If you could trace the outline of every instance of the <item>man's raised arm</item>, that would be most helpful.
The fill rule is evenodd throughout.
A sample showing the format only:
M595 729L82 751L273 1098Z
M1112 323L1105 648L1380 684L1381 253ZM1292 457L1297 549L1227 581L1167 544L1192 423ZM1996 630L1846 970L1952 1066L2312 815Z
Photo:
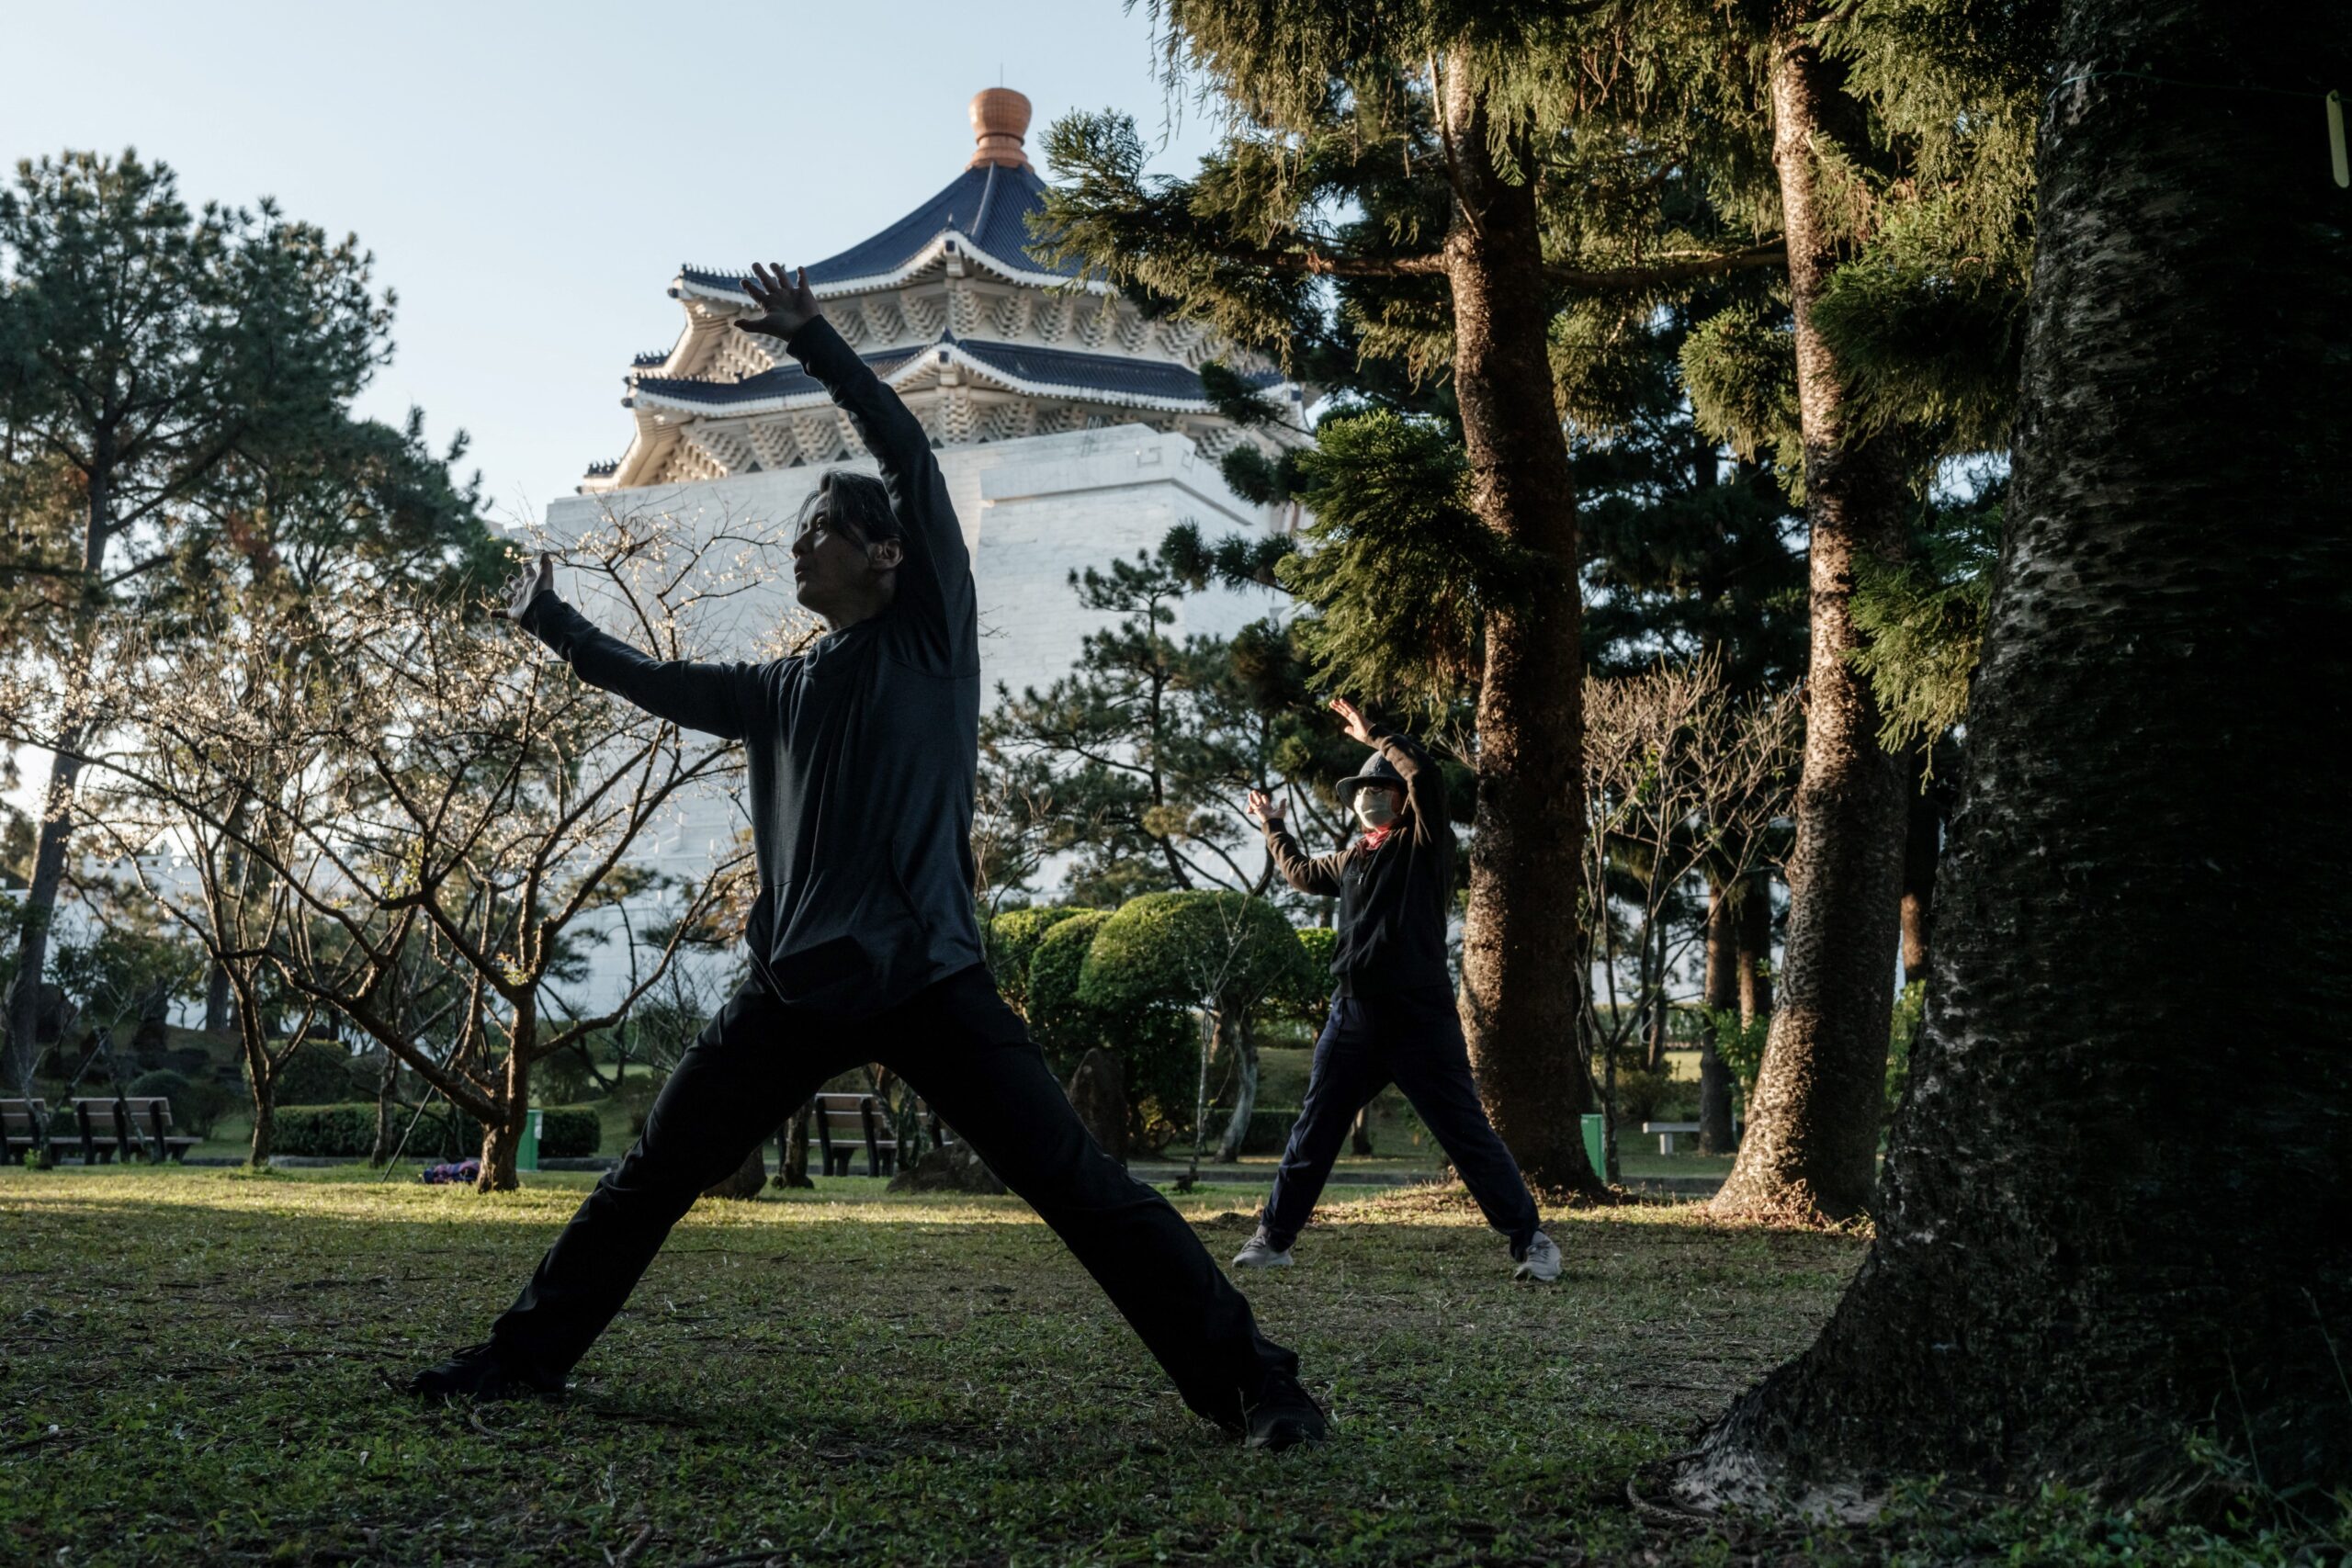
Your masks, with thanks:
M542 552L536 565L526 565L507 585L508 603L500 613L544 642L590 684L616 694L655 716L684 728L735 740L744 739L755 671L749 664L655 660L604 632L553 593L551 557Z
M786 349L820 383L850 419L876 461L903 536L905 560L899 570L899 595L917 618L939 637L939 650L952 659L978 659L977 607L969 556L931 443L920 422L825 321L803 270L796 276L757 265L741 285L763 313L737 321L743 330L783 339Z

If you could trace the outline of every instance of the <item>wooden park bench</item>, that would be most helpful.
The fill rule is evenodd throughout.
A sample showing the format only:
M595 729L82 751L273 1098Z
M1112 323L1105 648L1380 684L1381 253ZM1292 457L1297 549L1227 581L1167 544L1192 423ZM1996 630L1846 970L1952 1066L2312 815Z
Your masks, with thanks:
M17 1165L39 1149L41 1131L47 1124L51 1111L45 1100L0 1100L0 1163Z
M1657 1134L1659 1140L1659 1154L1669 1156L1675 1153L1675 1141L1678 1136L1685 1134L1695 1136L1701 1132L1701 1124L1696 1122L1644 1122L1641 1129L1644 1134ZM1733 1138L1736 1145L1744 1128L1744 1119L1735 1118L1733 1123Z
M126 1163L134 1156L182 1161L199 1138L174 1134L170 1103L164 1097L75 1098L73 1104L85 1164L107 1163L119 1154Z
M812 1098L812 1118L818 1134L824 1175L847 1176L853 1156L861 1145L865 1152L868 1176L889 1175L895 1170L898 1148L895 1134L873 1095L855 1093L819 1093Z

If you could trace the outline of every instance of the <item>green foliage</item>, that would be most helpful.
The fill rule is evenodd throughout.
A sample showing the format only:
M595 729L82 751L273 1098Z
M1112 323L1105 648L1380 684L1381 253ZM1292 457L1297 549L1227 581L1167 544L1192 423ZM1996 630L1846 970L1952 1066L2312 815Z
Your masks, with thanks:
M1034 1039L1057 1061L1074 1066L1076 1057L1101 1040L1105 1020L1080 1000L1080 979L1094 935L1112 918L1110 911L1081 909L1051 925L1039 940L1029 964L1026 988L1029 1023Z
M164 1098L169 1101L175 1129L201 1138L209 1136L214 1126L230 1107L229 1094L220 1085L208 1079L193 1081L174 1069L161 1068L138 1075L124 1090L131 1098Z
M1785 304L1749 300L1730 305L1690 330L1680 350L1681 371L1698 428L1715 439L1725 442L1743 458L1770 457L1798 500L1802 498L1804 451L1798 412L1794 344Z
M1082 995L1081 981L1093 941L1113 918L1111 911L1080 909L1047 928L1029 963L1028 996L1030 1030L1060 1077L1067 1078L1086 1051L1101 1045L1121 1061L1130 1135L1140 1146L1158 1147L1191 1118L1196 1060L1195 1026L1189 1013L1178 1009L1141 1005L1102 1005Z
M1476 686L1484 664L1484 620L1497 609L1527 610L1566 588L1543 559L1505 541L1481 520L1469 505L1467 460L1458 441L1442 425L1380 411L1322 422L1317 447L1299 457L1314 516L1305 533L1312 547L1284 559L1276 570L1281 583L1318 611L1300 632L1316 679L1333 690L1381 695L1429 713L1441 713Z
M1268 901L1231 893L1173 892L1145 895L1123 906L1093 936L1081 969L1078 996L1089 1005L1108 1010L1159 1009L1187 1011L1203 1005L1248 1010L1268 997L1305 989L1318 982L1289 921Z
M276 1109L273 1125L273 1152L286 1155L333 1157L362 1157L373 1153L379 1109L372 1101L281 1106ZM416 1124L401 1151L401 1158L450 1159L479 1152L482 1129L469 1118L453 1112L445 1105L435 1105L422 1111L394 1107L395 1139L414 1117ZM602 1121L594 1107L553 1107L541 1110L540 1156L544 1158L582 1157L598 1153L602 1139Z
M51 976L78 1009L82 1027L112 1029L118 1051L130 1044L125 1031L156 1004L194 995L202 975L201 956L194 944L142 925L124 921L112 923L84 942L61 943L53 952Z
M282 1059L275 1076L273 1100L277 1106L340 1104L364 1096L372 1104L377 1089L361 1062L340 1042L310 1039L292 1048ZM251 1064L245 1064L243 1076L249 1093L252 1084Z
M1851 614L1865 640L1850 656L1854 667L1869 680L1882 712L1881 744L1895 754L1932 743L1962 722L1981 646L2005 502L2004 488L1996 484L1971 502L1928 509L1910 556L1897 565L1866 559L1858 568Z
M1926 1003L1926 981L1922 979L1908 980L1895 999L1891 1018L1889 1048L1884 1077L1884 1104L1886 1117L1891 1120L1907 1087L1912 1052L1924 1028Z
M1770 1016L1761 1014L1744 1027L1737 1009L1708 1010L1704 1025L1712 1032L1717 1054L1733 1075L1742 1104L1751 1102L1770 1032Z
M1004 910L989 921L988 931L992 967L1000 990L1011 1006L1026 1017L1029 1010L1029 972L1032 960L1047 934L1061 922L1086 911L1074 907L1057 906Z
M1283 985L1268 994L1264 1010L1274 1018L1302 1025L1311 1033L1319 1028L1329 1010L1334 982L1331 966L1336 948L1336 932L1329 927L1297 928L1295 934L1306 961Z

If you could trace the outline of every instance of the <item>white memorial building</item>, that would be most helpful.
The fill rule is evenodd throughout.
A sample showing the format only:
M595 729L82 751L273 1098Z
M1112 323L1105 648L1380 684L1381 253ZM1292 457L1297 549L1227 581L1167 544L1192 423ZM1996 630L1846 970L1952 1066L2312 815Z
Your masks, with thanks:
M1243 502L1222 482L1217 459L1238 443L1301 439L1276 426L1245 430L1220 415L1203 390L1199 367L1218 358L1250 380L1299 425L1304 389L1195 322L1148 317L1112 288L1033 256L1028 221L1046 188L1023 148L1032 108L1021 93L991 87L970 100L976 150L953 181L876 235L806 269L830 321L928 429L972 556L980 615L983 704L994 704L998 688L1043 687L1070 670L1084 637L1109 618L1079 609L1069 572L1154 548L1173 525L1190 521L1206 536L1280 532L1284 512ZM739 271L683 267L669 288L684 316L675 344L630 365L623 403L634 424L621 457L591 468L576 494L550 504L545 525L560 539L599 529L614 514L662 513L688 531L733 520L787 521L831 468L874 469L850 423L777 343L733 328L753 307L741 288ZM689 876L736 831L731 802L691 805L642 858ZM1227 634L1270 609L1271 595L1216 591L1188 599L1172 634ZM777 572L775 616L747 605L746 626L773 626L784 610L789 573ZM756 658L751 648L711 651Z

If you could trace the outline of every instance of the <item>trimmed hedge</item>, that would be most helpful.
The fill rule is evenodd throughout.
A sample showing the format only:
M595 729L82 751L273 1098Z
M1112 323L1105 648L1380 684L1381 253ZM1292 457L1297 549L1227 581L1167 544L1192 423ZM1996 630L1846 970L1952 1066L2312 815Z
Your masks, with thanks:
M279 1107L275 1113L274 1153L318 1156L365 1156L373 1151L377 1107L371 1102ZM542 1107L540 1154L543 1158L581 1157L595 1154L601 1146L601 1119L594 1107ZM481 1126L438 1105L418 1118L401 1156L450 1158L479 1151ZM404 1129L414 1111L401 1111L395 1124Z

